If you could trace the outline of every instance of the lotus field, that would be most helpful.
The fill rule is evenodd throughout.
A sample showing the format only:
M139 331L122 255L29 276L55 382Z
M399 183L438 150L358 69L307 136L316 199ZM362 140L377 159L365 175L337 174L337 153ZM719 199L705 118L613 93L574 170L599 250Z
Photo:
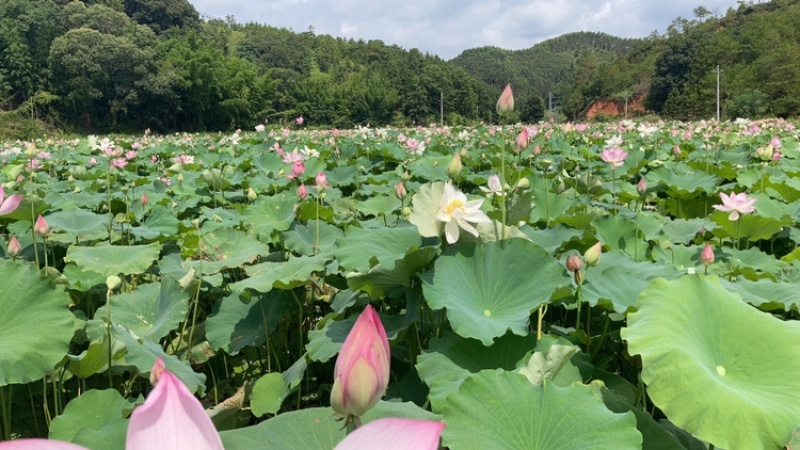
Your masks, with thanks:
M504 125L460 128L305 130L303 126L209 135L137 135L0 144L0 429L5 448L65 448L63 440L91 449L140 448L160 448L295 449L370 448L523 449L776 449L798 445L800 424L800 249L800 157L797 128L790 121Z

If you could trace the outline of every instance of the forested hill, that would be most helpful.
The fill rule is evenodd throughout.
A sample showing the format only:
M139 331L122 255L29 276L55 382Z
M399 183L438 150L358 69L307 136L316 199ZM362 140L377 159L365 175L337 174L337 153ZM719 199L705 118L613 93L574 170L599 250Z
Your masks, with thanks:
M543 99L552 93L553 105L569 120L578 120L595 99L619 99L644 96L650 110L667 117L688 119L712 117L715 109L717 64L721 67L722 118L799 115L800 107L800 0L777 0L757 4L741 1L738 8L716 15L699 6L691 19L677 18L664 34L635 40L594 33L575 33L548 40L525 50L510 51L489 47L467 50L451 61L376 40L361 41L287 30L259 24L240 24L230 20L203 20L188 0L1 0L0 5L0 135L30 135L43 120L59 129L86 132L133 131L186 131L250 129L258 123L283 124L303 115L306 126L407 125L438 123L441 105L448 125L496 120L493 106L504 83L511 82L516 92L518 119L531 122L542 117Z

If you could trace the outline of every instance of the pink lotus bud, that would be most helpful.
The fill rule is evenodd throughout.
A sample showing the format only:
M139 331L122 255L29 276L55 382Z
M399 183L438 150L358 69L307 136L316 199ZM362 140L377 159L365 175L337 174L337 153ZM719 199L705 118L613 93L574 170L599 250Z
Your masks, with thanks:
M332 132L334 138L340 137L339 136L340 132L339 132L338 128L334 128Z
M782 155L781 156L781 152L777 151L775 151L772 156L772 161L776 161L776 162L780 160Z
M2 186L0 186L0 215L4 215L9 214L15 211L18 207L22 199L21 195L17 194L12 195L6 198L4 191Z
M143 207L147 206L147 205L149 201L148 197L146 193L143 193L141 197L140 198L140 202Z
M377 314L370 304L359 316L344 343L335 364L334 382L331 394L331 406L338 415L359 417L375 405L383 395L389 381L390 369L390 352L388 340L383 326Z
M707 242L701 252L699 259L702 264L707 266L713 263L715 259L715 255L712 247L708 243Z
M37 219L34 225L34 232L41 237L46 237L49 231L49 226L48 224L41 214L40 214Z
M322 170L315 175L316 188L319 190L329 187L325 173Z
M539 156L541 153L541 149L539 145L538 144L534 146L533 152L534 156Z
M602 253L602 242L599 241L591 247L584 253L583 258L587 266L595 266L599 263Z
M529 135L527 129L523 128L521 132L517 136L515 142L515 150L517 154L528 147L529 141Z
M647 187L646 179L642 176L640 180L637 184L636 186L637 192L642 196L646 195Z
M298 189L297 194L300 199L303 200L307 197L308 193L306 185L302 183Z
M498 115L502 117L507 115L513 112L514 106L514 101L512 89L510 83L505 87L502 93L497 102L496 107L496 111Z
M15 258L19 256L22 252L22 248L20 243L15 235L13 235L7 246L7 253L11 258Z
M780 137L776 136L773 136L770 142L770 144L774 149L778 149L781 148L781 141Z
M574 273L579 271L583 268L583 264L580 255L574 254L567 258L566 262L566 266L567 270Z
M296 121L297 125L302 125L304 122L304 118L301 116L300 116L296 118Z
M298 178L298 177L302 176L305 170L305 166L303 162L298 160L293 163L292 166L291 170L291 174L287 175L290 179Z
M398 199L403 200L407 195L407 191L402 181L398 181L398 182L395 186L395 194Z
M682 154L680 147L676 144L673 148L673 153L676 158L679 158Z

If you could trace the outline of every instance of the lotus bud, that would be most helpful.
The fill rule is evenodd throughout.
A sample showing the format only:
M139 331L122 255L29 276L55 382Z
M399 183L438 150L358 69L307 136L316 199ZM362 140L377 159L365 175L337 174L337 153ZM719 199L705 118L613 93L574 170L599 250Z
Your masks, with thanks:
M530 181L525 177L519 179L516 185L516 189L521 190L525 190L529 188L530 186Z
M402 175L401 176L401 181L405 182L409 180L410 178L410 174L408 171L404 171Z
M673 148L673 153L676 158L680 158L682 154L680 147L676 144Z
M781 156L781 152L777 151L775 151L772 156L772 161L774 161L776 162L780 160L782 155Z
M640 181L637 183L636 188L640 196L644 196L645 195L647 191L647 186L645 177L641 177Z
M38 236L42 237L46 237L49 231L49 226L44 217L40 214L37 219L34 225L34 231Z
M529 143L529 136L527 128L523 128L521 132L517 136L515 142L515 153L518 153L527 148Z
M583 259L587 266L596 266L600 261L601 256L602 252L602 243L603 242L599 241L588 249L583 255Z
M146 207L149 202L148 195L145 193L144 192L140 198L140 202L142 206L142 207Z
M773 151L773 147L770 145L758 148L755 153L756 157L762 161L769 161L772 159Z
M701 252L699 259L703 265L707 266L713 263L715 259L715 255L713 249L707 242Z
M773 136L770 142L770 144L774 149L778 149L781 148L781 140L779 136Z
M13 235L8 244L7 249L7 253L11 258L15 258L19 256L22 252L22 248L20 243L15 235Z
M315 179L317 189L320 190L329 187L325 173L321 171L316 174Z
M403 216L404 217L408 217L412 213L412 209L409 207L403 207L402 211L401 212Z
M339 132L338 128L334 128L332 132L333 137L335 138L339 137L340 132Z
M255 190L251 187L249 187L246 194L247 199L252 202L253 201L255 201L257 199L258 195Z
M579 271L583 268L583 264L581 258L578 254L573 254L567 258L566 263L566 267L569 271L574 273Z
M305 184L301 184L297 191L297 194L300 199L303 200L307 197L308 193L307 186L306 188Z
M407 195L407 191L402 181L398 181L398 182L395 186L395 193L396 197L400 200L403 200Z
M498 100L496 106L496 111L498 115L502 117L506 116L512 112L514 108L514 101L512 89L510 83L506 85L506 86Z
M177 179L178 182L181 183L184 181L184 177L182 173L179 173Z
M303 174L305 170L305 166L303 162L301 161L295 161L292 166L291 171L291 177L289 178L297 178L303 175Z
M535 156L539 156L541 153L541 149L539 145L538 144L534 147L533 151L533 155Z
M461 161L461 157L459 153L456 153L451 160L447 167L446 172L449 177L454 180L459 180L463 167Z
M332 407L336 414L346 417L360 417L377 403L384 393L389 381L390 369L390 351L387 336L379 317L370 304L359 316L344 343L335 364L334 381L330 399Z

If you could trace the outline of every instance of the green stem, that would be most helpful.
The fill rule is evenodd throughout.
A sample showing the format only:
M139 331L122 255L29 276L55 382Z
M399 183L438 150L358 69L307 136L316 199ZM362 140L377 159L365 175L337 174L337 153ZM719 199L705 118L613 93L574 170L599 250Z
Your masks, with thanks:
M582 284L578 284L576 291L576 324L575 329L576 327L576 332L580 330L581 309L582 303L581 288Z
M641 202L636 209L636 216L635 220L636 224L636 232L634 236L634 260L638 262L638 236L640 231L640 227L639 222L642 206Z
M2 413L3 440L7 441L11 439L11 409L12 389L12 385L0 386L0 413ZM8 390L8 395L6 399L6 390Z
M317 194L316 205L316 243L314 249L314 253L315 257L319 252L320 238L320 215L321 189L319 189ZM385 216L384 219L385 221Z
M501 198L502 205L501 203L501 240L505 240L507 215L507 200L505 194ZM502 142L501 151L501 187L504 192L505 190L506 179L505 172L505 155L507 142L506 142L505 135Z
M108 365L107 372L109 384L109 388L113 389L114 387L112 369L112 344L111 329L112 325L111 312L111 305L110 300L112 291L108 288L107 293L106 303L107 311L107 340L108 350L107 354L108 358Z
M735 266L736 268L736 256L739 244L739 234L740 222L737 218L735 225L735 234L734 238L732 255L730 267L730 273L729 277L730 281L733 281Z

